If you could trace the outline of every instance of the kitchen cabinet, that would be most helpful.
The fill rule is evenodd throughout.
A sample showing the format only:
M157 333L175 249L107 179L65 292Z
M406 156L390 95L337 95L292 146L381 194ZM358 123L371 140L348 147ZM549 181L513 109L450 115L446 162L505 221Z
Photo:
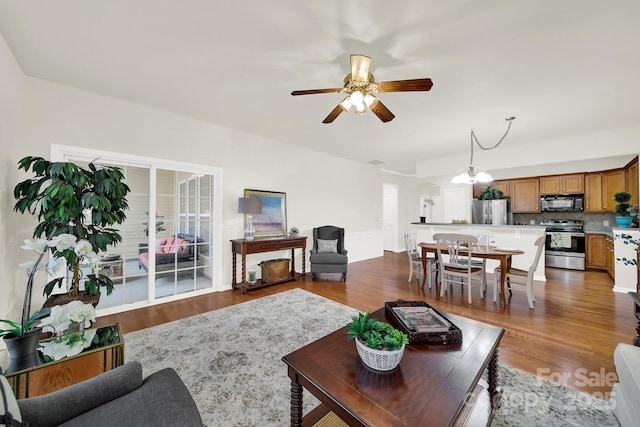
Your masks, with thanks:
M603 234L586 234L586 268L595 269L607 270L609 253L607 247L607 236Z
M625 172L623 169L615 169L617 170L606 171L602 173L603 207L603 212L613 212L614 207L617 203L613 199L613 195L617 192L626 191Z
M539 178L523 178L523 179L510 180L510 192L512 211L514 213L539 213L539 199L540 195L539 188Z
M473 185L473 197L477 198L482 191L489 186L491 186L501 191L504 197L510 196L510 180L497 180L490 183L477 183Z
M549 194L580 194L584 193L584 174L567 174L565 175L557 175L540 177L540 195Z
M638 163L637 157L630 165L626 167L625 179L626 181L626 191L632 195L631 201L629 203L633 205L639 203L639 186Z
M602 195L602 174L599 172L595 173L589 173L585 174L585 213L603 212Z
M625 169L617 169L602 172L591 173L585 174L585 212L589 213L600 212L607 212L612 213L616 203L613 199L613 195L617 192L622 191L626 191Z
M615 283L615 277L614 242L613 237L606 236L606 268L607 272L611 278Z

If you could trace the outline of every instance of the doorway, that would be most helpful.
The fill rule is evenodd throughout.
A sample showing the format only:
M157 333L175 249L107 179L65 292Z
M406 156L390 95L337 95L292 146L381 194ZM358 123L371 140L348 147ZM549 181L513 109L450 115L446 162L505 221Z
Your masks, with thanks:
M383 183L383 249L386 250L396 252L398 247L397 243L398 229L398 186L393 184Z

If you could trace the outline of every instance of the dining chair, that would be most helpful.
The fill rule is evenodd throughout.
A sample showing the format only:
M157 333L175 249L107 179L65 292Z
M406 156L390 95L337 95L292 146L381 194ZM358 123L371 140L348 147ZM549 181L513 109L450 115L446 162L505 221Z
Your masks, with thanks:
M421 253L417 245L417 230L407 229L404 232L405 244L410 267L409 277L408 282L411 282L415 269L417 279L419 282L423 279L422 275L423 273ZM427 253L426 264L426 268L427 274L425 283L431 288L432 286L432 275L435 270L436 274L436 279L437 281L438 261L436 256L429 256Z
M484 299L484 285L482 279L484 272L483 267L475 265L471 262L471 249L477 244L478 240L475 236L456 233L435 233L432 238L437 241L437 254L440 266L441 297L444 297L445 291L449 290L449 285L454 284L466 285L468 289L468 303L472 304L471 287L472 289L474 279L478 281L477 285L481 288L480 296Z
M480 249L489 247L494 236L492 232L482 229L463 229L458 231L458 233L463 234L472 235L478 239L477 245ZM471 258L471 264L477 267L482 267L483 271L482 279L483 287L486 293L487 288L486 273L486 258Z
M506 272L505 281L511 296L511 284L515 285L522 286L526 292L529 305L531 309L534 309L535 296L533 290L533 278L541 256L543 252L546 239L545 235L538 237L534 243L537 249L533 262L528 270L524 270L512 267ZM495 303L500 292L499 282L501 275L501 269L499 265L494 271L494 279L493 300ZM516 290L523 290L522 287Z

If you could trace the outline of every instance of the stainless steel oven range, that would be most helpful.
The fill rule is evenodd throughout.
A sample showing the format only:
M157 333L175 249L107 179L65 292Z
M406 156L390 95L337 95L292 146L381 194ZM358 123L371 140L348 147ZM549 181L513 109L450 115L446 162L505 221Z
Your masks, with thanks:
M584 271L586 269L585 254L585 236L583 222L579 220L543 220L540 224L546 227L545 263L547 267L561 268Z

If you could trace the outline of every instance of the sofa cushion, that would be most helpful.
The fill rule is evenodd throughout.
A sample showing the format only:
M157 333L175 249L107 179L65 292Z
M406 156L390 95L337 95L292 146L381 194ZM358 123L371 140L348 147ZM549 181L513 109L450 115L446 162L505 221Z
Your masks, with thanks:
M142 375L142 368L139 362L129 362L124 365L82 382L42 396L18 400L18 404L20 408L25 422L32 426L49 427L57 426L109 402L116 401L122 396L127 395L142 386L143 382ZM125 425L126 423L112 423L112 413L105 418L85 424L94 427L98 425Z
M178 237L171 236L166 239L166 241L162 247L162 253L176 253L188 247L188 242Z
M9 383L4 376L0 375L0 426L9 426L7 427L21 425L22 419L21 413L15 397Z
M135 426L179 426L183 427L196 426L202 426L202 421L198 410L187 388L174 370L167 368L148 376L141 387L127 394L80 415L60 425L66 427L80 427Z
M345 255L337 253L317 253L310 255L310 262L313 264L332 264L343 265L348 263L348 257Z
M611 400L614 405L614 413L616 413L616 405L628 412L628 416L635 422L631 425L637 425L640 420L640 407L636 404L638 395L640 394L640 364L640 348L626 343L619 343L614 352L614 361L618 375L619 383Z
M331 240L317 239L318 251L318 253L337 253L337 247L338 241L337 239Z

